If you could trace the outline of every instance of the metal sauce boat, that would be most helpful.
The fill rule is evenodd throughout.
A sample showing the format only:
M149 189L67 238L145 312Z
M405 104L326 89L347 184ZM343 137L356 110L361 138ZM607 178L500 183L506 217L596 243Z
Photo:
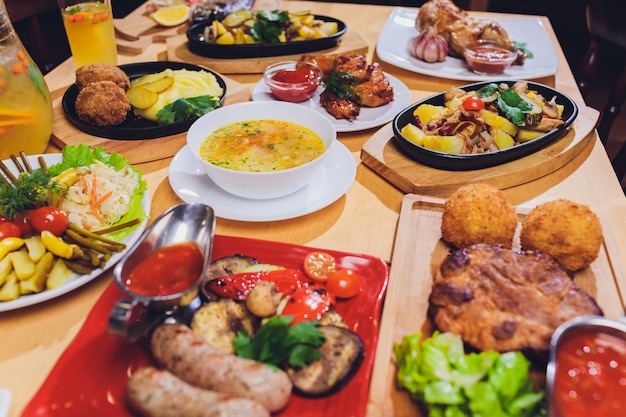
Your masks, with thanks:
M109 333L123 337L132 342L138 341L149 334L156 325L169 320L176 320L185 315L187 310L200 303L197 293L198 287L206 275L210 264L215 225L215 217L212 208L203 204L181 204L171 208L158 217L144 232L140 239L133 245L114 268L114 279L118 286L129 297L116 301L109 318ZM125 285L126 278L138 264L156 250L162 247L185 242L194 242L203 254L204 263L202 272L190 287L179 292L166 295L148 296L135 293Z

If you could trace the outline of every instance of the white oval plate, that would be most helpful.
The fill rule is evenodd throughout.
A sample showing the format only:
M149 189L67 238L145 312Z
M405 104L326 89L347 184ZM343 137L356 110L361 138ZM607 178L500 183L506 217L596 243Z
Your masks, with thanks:
M343 143L336 141L331 148L325 162L311 182L303 188L285 197L263 200L241 198L229 193L217 186L206 174L188 147L184 146L174 157L169 168L169 181L176 194L186 203L202 203L212 207L216 216L227 219L254 222L284 220L308 214L323 208L338 200L349 189L356 175L356 164L353 156Z
M65 283L55 289L45 290L36 294L22 295L18 299L4 302L0 302L0 312L13 310L33 305L47 301L65 294L88 283L99 276L117 263L128 249L123 250L123 251L113 254L107 263L105 268L96 269L89 275L72 274ZM48 166L61 162L62 154L56 154L32 155L28 156L28 161L32 167L39 167L38 159L41 155ZM144 220L143 223L122 241L129 248L140 238L148 220ZM142 202L142 206L145 213L149 215L151 203L148 192L146 190ZM5 160L4 162L11 172L17 175L18 171L11 160Z
M411 104L411 93L407 86L397 78L389 74L385 73L389 80L394 92L394 100L387 104L379 107L373 108L362 107L359 115L355 121L341 120L337 119L327 112L319 103L319 96L323 92L323 88L319 87L314 95L309 99L298 104L317 110L329 119L337 132L350 132L364 130L380 126L389 122L402 110ZM255 101L277 101L263 80L260 80L255 86L252 92L252 99Z
M471 71L464 60L447 56L446 61L435 63L429 63L419 60L411 55L410 46L413 38L417 37L418 32L415 28L415 21L418 13L418 9L407 9L398 7L393 10L379 35L375 52L382 61L413 72L442 78L473 81L485 81L501 79L532 79L552 75L558 71L558 58L551 39L539 18L534 16L499 16L493 19L505 29L513 41L526 44L526 48L532 52L535 57L526 59L525 64L512 66L502 74L491 76L480 75Z

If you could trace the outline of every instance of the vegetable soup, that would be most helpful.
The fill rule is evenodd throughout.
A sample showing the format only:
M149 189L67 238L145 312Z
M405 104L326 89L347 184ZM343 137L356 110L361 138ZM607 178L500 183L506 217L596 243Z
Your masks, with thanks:
M274 120L248 120L227 125L210 134L202 143L200 149L200 156L210 163L224 168L242 171L257 172L269 172L293 168L307 163L321 156L324 152L324 143L318 135L306 127L290 122Z

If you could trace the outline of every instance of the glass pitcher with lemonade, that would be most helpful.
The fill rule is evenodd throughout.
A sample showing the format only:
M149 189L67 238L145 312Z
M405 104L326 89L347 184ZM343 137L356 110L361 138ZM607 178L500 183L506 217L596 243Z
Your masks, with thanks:
M66 33L74 60L77 68L83 65L91 63L101 63L117 65L117 53L112 11L110 0L106 0L94 2L86 2L79 0L58 0Z
M12 25L6 10L4 1L0 0L0 159L7 159L12 154L17 155L22 151L29 155L43 153L48 145L52 129L52 104L48 88L41 72L27 52Z

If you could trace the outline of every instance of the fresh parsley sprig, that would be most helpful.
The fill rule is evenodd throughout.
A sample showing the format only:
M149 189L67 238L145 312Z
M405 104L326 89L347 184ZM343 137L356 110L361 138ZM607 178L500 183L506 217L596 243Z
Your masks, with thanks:
M246 332L240 331L234 339L235 350L238 356L255 360L276 367L286 363L295 367L303 367L322 357L322 353L316 349L324 343L325 337L316 327L317 321L305 321L289 326L294 316L275 316L262 325L251 339Z
M180 98L164 107L157 113L158 123L162 125L184 121L192 117L199 117L219 107L220 101L217 97L209 95L190 98Z

